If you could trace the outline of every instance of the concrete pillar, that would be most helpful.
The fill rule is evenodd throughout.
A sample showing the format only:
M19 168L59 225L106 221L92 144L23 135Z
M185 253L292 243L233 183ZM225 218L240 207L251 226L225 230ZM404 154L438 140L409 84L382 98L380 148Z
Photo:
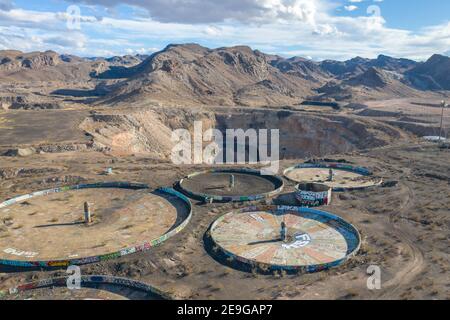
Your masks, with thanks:
M287 239L287 228L285 223L284 220L281 224L280 236L281 240L281 241L285 242Z
M92 222L91 214L90 210L90 206L88 202L85 202L84 205L84 219L86 224L88 224Z
M235 177L232 173L232 175L230 175L229 188L231 189L235 187Z

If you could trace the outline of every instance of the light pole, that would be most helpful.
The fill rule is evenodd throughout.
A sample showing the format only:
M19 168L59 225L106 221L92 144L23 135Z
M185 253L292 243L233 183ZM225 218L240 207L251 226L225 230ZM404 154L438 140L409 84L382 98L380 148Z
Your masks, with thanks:
M443 127L444 110L446 107L447 106L445 101L442 101L441 103L442 107L441 118L440 122L439 139L439 143L443 142L442 141Z

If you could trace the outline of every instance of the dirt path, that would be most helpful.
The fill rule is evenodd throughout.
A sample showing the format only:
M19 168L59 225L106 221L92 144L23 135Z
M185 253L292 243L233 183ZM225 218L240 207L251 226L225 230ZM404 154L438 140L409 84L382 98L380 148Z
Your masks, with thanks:
M396 234L406 246L412 259L404 267L397 272L393 278L383 284L383 294L381 294L379 298L398 298L398 295L402 287L411 283L417 275L421 273L425 266L423 252L415 245L413 237L409 233L404 231L405 224L405 220L402 219L407 212L413 208L415 204L414 200L416 197L413 188L406 183L401 183L402 192L407 194L403 202L400 207L398 216L390 215L389 220L396 232Z

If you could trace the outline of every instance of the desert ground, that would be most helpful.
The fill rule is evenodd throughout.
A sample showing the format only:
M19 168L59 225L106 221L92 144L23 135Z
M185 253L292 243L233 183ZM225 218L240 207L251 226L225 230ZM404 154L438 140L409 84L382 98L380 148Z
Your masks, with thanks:
M245 46L211 49L194 44L172 45L150 56L130 56L107 58L83 58L58 54L52 51L27 53L13 50L0 50L0 202L36 191L81 184L122 181L146 184L151 192L161 187L171 187L190 173L224 167L201 164L174 164L171 157L175 143L172 139L173 130L186 129L192 134L214 128L223 133L230 129L279 129L279 174L286 184L283 192L269 199L248 203L207 203L192 198L192 217L185 228L159 245L146 251L81 266L82 274L123 277L149 284L173 299L450 299L450 150L448 146L450 110L444 109L441 129L442 101L450 98L450 57L435 54L425 63L382 56L375 59L356 58L346 61L314 61L298 57L288 58L266 54ZM219 217L233 210L255 204L275 204L296 205L294 182L282 177L284 170L307 160L342 162L371 169L375 181L383 180L383 184L363 190L334 193L331 205L322 209L343 218L357 228L361 236L361 249L340 267L311 274L263 273L237 265L217 256L205 236L212 223ZM157 200L154 194L107 190L91 193L88 189L33 198L0 210L0 259L10 253L11 245L37 247L50 259L105 253L135 244L128 239L139 241L160 236L179 223L179 212L171 201ZM129 289L101 286L74 292L61 288L44 288L9 297L15 299L152 298ZM66 275L65 268L22 268L0 265L0 291L28 283ZM256 186L258 179L248 180L236 176L236 185L246 189L243 196L270 189L271 184ZM369 290L367 269L375 265L381 268L381 289ZM85 201L91 202L95 221L91 229L81 225ZM215 182L204 179L193 186L198 191L210 190L227 181L226 177ZM446 143L430 142L425 136L448 138ZM259 169L262 164L236 166Z
M390 183L371 189L333 194L333 204L325 209L342 217L359 229L363 244L357 255L342 266L320 273L291 275L278 272L268 275L243 271L228 263L214 258L204 240L205 233L216 218L232 210L249 204L206 204L193 200L193 217L186 229L152 250L105 262L81 266L82 273L112 275L131 278L153 285L174 298L203 299L449 299L449 217L450 151L420 138L423 129L430 135L437 131L435 117L440 112L436 108L413 105L407 99L369 104L364 115L352 109L332 111L325 108L277 110L269 108L244 108L205 107L198 110L176 108L160 110L156 109L98 108L93 112L84 106L59 110L6 110L0 112L0 143L3 154L0 158L0 198L5 200L11 197L53 187L103 181L130 181L148 184L151 189L169 186L190 173L212 168L206 165L174 165L166 157L169 147L168 128L200 119L206 127L244 127L256 124L280 128L281 154L281 171L310 157L340 159L372 169L376 177ZM0 270L1 290L36 280L65 275L65 269L31 270L3 266ZM368 290L366 269L371 265L379 265L382 273L382 290ZM283 194L262 202L295 205L292 195L294 184L286 179ZM39 290L31 295L35 299L48 297L49 291ZM114 170L110 177L103 174L108 166ZM312 122L317 124L326 123L328 127L312 126ZM60 291L61 298L74 298ZM409 118L408 126L402 126L404 118ZM123 296L133 297L133 292L125 292ZM99 198L98 203L109 200Z

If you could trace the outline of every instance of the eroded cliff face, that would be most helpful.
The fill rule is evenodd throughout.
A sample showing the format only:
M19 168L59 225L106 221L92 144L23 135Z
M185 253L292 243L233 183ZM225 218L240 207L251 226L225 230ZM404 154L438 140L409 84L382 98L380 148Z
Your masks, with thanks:
M95 148L117 155L123 155L138 154L166 160L170 158L171 152L176 142L172 141L172 131L178 129L186 129L193 133L193 128L195 121L201 121L205 130L214 126L215 122L215 118L213 113L184 110L138 110L131 112L97 113L85 119L80 126L84 131L93 137Z
M186 109L149 109L123 113L119 111L104 113L95 113L83 121L80 128L93 137L94 148L117 155L139 154L169 161L172 150L176 143L171 139L173 130L180 129L185 129L189 130L193 139L194 122L201 122L203 132L212 128L220 130L225 135L227 129L275 129L279 129L280 153L280 159L289 159L320 156L386 145L399 138L399 132L391 127L360 118L332 115L319 115L279 111L227 112L198 111Z
M260 111L244 114L230 114L216 115L218 128L223 131L234 128L251 129L279 129L280 153L280 159L289 159L321 156L373 147L383 146L393 141L399 137L399 132L391 127L368 121L343 116L302 114L283 111L276 112L270 111Z

